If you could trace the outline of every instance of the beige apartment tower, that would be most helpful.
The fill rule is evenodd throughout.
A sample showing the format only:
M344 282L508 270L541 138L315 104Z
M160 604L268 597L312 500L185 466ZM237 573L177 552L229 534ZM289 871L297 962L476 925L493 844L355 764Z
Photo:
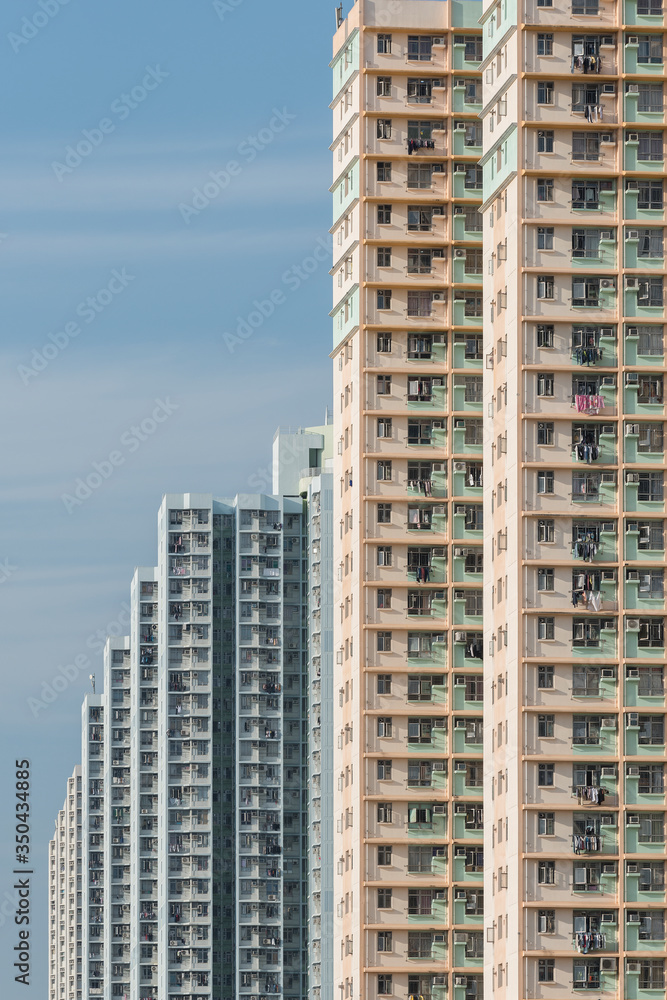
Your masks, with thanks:
M481 3L432 0L358 0L335 34L333 63L333 138L334 514L334 993L335 999L401 997L465 1000L482 995L483 892L482 715L482 316L481 121Z
M486 4L483 15L484 239L484 412L488 425L484 460L485 854L486 997L569 999L582 996L646 999L665 996L664 402L664 26L662 0L511 0Z

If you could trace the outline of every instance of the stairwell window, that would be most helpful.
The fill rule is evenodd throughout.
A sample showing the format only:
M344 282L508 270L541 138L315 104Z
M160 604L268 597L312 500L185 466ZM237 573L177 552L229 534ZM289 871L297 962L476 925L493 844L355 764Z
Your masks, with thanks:
M554 227L538 227L538 231L537 246L538 250L553 250Z
M537 95L537 103L541 105L554 105L554 81L538 80Z
M385 204L379 204L377 207L377 220L378 224L391 224L392 206Z
M537 494L550 495L554 494L554 472L550 470L546 470L537 472Z
M553 55L553 33L538 33L537 38L537 56L549 56Z
M376 79L376 95L379 97L391 97L391 91L392 81L390 76L378 76ZM380 137L384 138L384 136L377 136Z
M541 617L538 618L538 640L543 641L553 640L555 637L555 619L552 617Z
M378 161L376 165L377 182L390 182L392 177L392 165L390 161Z
M391 375L377 375L377 395L391 395Z
M538 863L538 884L555 884L555 861L551 860L543 860ZM546 960L539 960L549 963L553 966L553 960L548 959ZM553 980L544 980L548 982Z
M378 118L376 125L376 135L378 139L392 139L392 119L382 119Z
M392 48L392 35L387 33L379 33L377 37L377 50L378 54L391 54Z
M538 373L536 385L538 397L554 397L554 387L555 385L553 373Z

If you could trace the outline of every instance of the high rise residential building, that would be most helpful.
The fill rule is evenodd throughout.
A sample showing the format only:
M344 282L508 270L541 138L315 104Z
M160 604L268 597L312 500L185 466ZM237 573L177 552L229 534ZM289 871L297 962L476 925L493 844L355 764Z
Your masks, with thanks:
M664 16L662 0L573 0L563 7L552 0L493 1L483 13L484 245L484 411L489 422L485 455L485 804L486 994L504 998L567 998L580 996L665 997L665 549L664 150Z
M341 10L333 45L333 272L335 633L334 729L335 993L338 999L388 997L470 1000L483 990L482 568L483 358L482 335L482 154L481 3L432 0L357 0L345 20Z
M331 574L331 473L322 467L328 458L330 430L310 435L305 456L299 450L309 431L302 432L290 468L285 456L274 461L274 476L295 495L241 494L227 501L204 494L167 494L158 513L158 566L136 569L131 585L131 635L106 642L103 694L90 694L84 701L82 764L71 779L50 852L50 1000L126 997L149 1000L241 998L304 1000L315 958L307 949L308 903L328 878L309 857L309 800L314 811L321 788L323 815L331 810L330 775L322 775L319 753L331 748L321 733L320 683L331 684L331 612L328 588L316 585L315 573ZM329 822L320 837L322 858L330 855Z
M82 784L81 767L77 765L67 783L67 792L63 807L57 816L54 836L49 845L49 917L48 925L49 941L50 997L54 1000L83 1000L81 939L83 879L81 843L82 803Z

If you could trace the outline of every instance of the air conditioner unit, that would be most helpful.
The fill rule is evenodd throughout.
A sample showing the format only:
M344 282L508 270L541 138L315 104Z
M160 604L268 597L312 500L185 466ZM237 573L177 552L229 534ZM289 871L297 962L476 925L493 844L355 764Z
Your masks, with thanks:
M461 205L455 205L454 208L454 214L460 215L465 213L465 207Z
M456 547L455 547L453 551L454 558L455 557L462 557L466 555L466 551L464 548Z
M634 229L626 230L626 239L631 240L639 240L639 231Z
M454 770L460 772L466 770L466 761L455 761ZM463 852L465 853L465 848L462 848Z
M466 729L467 721L465 718L456 718L454 728L457 729Z
M443 804L437 804L433 806L433 815L446 815L446 806Z
M608 230L603 230L605 231L600 231L600 240L604 240L608 241L612 239L612 231Z
M444 216L445 212L444 206L434 206L432 209L432 216Z
M455 803L454 810L455 814L465 814L467 810L467 807L465 803ZM461 898L460 896L456 898ZM465 897L465 891L464 894Z
M626 41L626 45L638 45L639 41L638 36L628 36Z
M601 673L601 678L612 679L615 677L615 672L614 668L602 668Z
M601 577L603 581L615 581L616 577L616 571L613 569L606 569L602 571Z
M456 248L454 251L454 257L457 258L465 258L466 256L466 250L462 248Z
M635 727L639 726L639 713L633 712L629 712L627 715L627 727Z
M458 975L454 977L454 986L467 986L467 977Z
M614 279L603 278L600 282L600 287L604 289L614 289L615 285Z
M445 297L445 293L442 293L436 292L432 294L432 301L444 301Z
M617 958L601 958L601 972L615 972L617 967Z
M602 874L616 875L616 867L614 863L608 864L602 864Z
M600 337L615 338L616 333L614 327L601 327L600 332Z
M627 88L627 92L630 93L639 93L639 85L637 84L629 84Z
M639 137L638 133L631 132L627 134L627 138L626 141L629 142L637 142L639 141Z
M445 548L442 546L437 546L432 549L432 554L434 558L441 558L445 556Z
M626 532L638 532L639 529L638 522L628 521L626 525Z
M626 972L640 972L640 963L636 961L626 961Z
M433 986L446 985L446 976L442 975L437 975L433 977L432 984Z
M615 631L616 629L616 623L614 619L609 620L603 620L601 627L602 630Z
M432 766L433 771L445 771L445 762L441 760L437 761L433 761Z
M465 427L465 419L455 419L454 424L454 428L457 429L464 429Z
M601 475L601 483L610 484L615 484L616 479L614 472L603 472Z
M457 163L454 168L455 172L465 172L466 170L466 164L462 163Z
M615 387L615 376L604 376L601 381L602 386L607 387Z
M638 181L634 179L628 179L626 183L626 190L638 190L639 186Z
M637 863L631 862L626 863L626 873L631 874L638 873L639 867Z
M445 935L443 934L437 934L437 933L433 935L433 943L444 943L445 941Z
M629 581L638 581L640 577L639 570L628 570L625 578Z
M600 817L600 826L616 826L615 821L613 815L605 815Z
M631 632L638 632L640 627L639 619L629 618L626 621L626 631ZM636 713L631 713L634 714L636 717Z
M465 131L468 125L464 122L457 122L455 128L459 131Z
M639 483L639 473L635 472L627 472L626 475L626 483Z
M454 642L466 642L466 633L462 631L456 631L454 634Z
M609 778L615 778L616 774L615 768L612 766L608 766L606 767L602 767L600 771L601 776Z
M640 818L639 814L627 814L627 826L640 826Z
M627 776L634 776L638 777L640 773L640 768L637 766L628 766L626 771Z
M614 522L601 522L601 532L615 533L615 526Z
M625 281L625 288L637 288L637 277L626 276Z
M639 669L635 668L628 668L626 674L626 678L639 678Z
M638 328L634 326L630 326L626 328L626 338L638 338Z
M431 169L432 173L440 173L444 172L444 165L440 163L436 163L431 165Z
M601 720L601 728L616 729L616 717L603 717Z
M639 435L639 425L634 423L627 423L625 429L625 435L628 436Z
M453 462L453 468L454 472L466 472L466 462Z
M615 435L615 425L611 425L607 424L608 425L601 425L600 429L600 433L604 435Z
M615 915L609 912L605 912L601 914L600 919L602 923L615 923Z
M466 513L466 509L465 505L455 505L454 508L454 514L463 515Z

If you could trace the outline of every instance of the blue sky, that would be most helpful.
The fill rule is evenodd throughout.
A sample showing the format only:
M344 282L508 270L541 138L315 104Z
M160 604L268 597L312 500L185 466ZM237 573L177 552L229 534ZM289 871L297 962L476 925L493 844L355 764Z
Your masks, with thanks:
M80 757L80 705L86 686L82 675L35 717L28 703L77 655L86 654L100 677L102 659L90 650L90 637L113 626L127 599L133 567L155 561L156 515L163 491L192 490L232 495L268 464L274 428L322 422L330 394L330 291L327 261L308 274L300 265L328 236L330 166L329 69L334 0L297 0L289 5L256 0L87 3L76 0L5 0L0 11L0 82L6 98L0 111L0 257L2 438L0 581L4 652L0 786L6 803L13 802L13 758L30 757L33 771L33 969L30 989L14 983L11 956L15 930L10 914L13 820L8 808L0 825L0 981L4 1000L46 997L46 848L71 770ZM106 469L111 453L117 456L108 477L80 504L63 501L96 468ZM251 336L236 336L240 321L250 322Z

